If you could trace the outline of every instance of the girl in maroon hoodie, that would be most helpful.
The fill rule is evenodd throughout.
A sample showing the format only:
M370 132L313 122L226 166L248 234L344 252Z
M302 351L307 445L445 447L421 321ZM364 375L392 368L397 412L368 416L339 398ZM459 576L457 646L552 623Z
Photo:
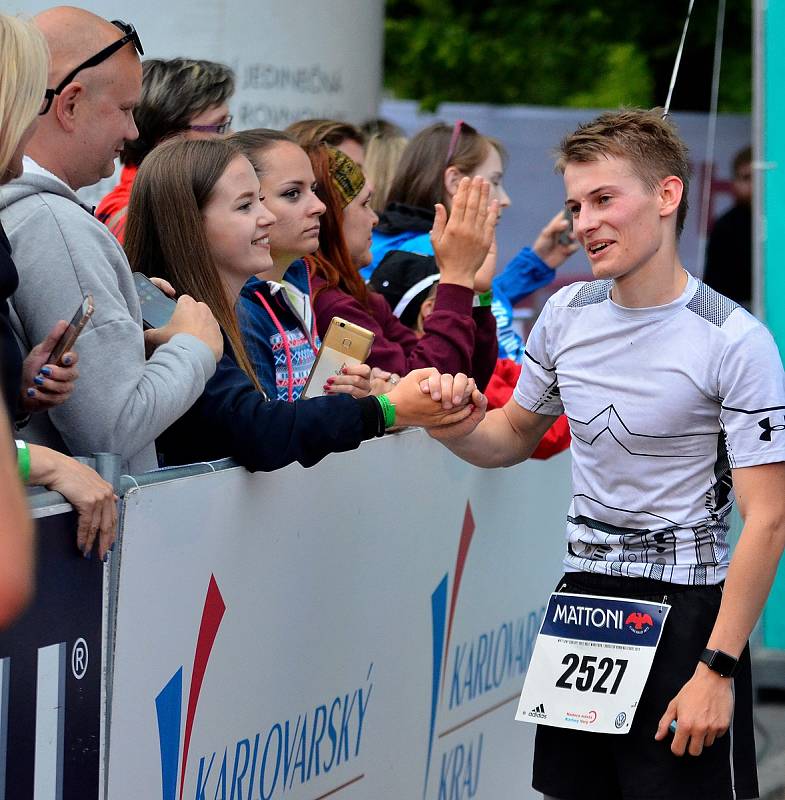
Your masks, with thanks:
M313 304L319 334L323 336L333 316L339 316L374 332L375 338L368 364L393 374L392 380L416 368L431 365L444 372L464 372L473 376L480 388L486 385L494 369L497 353L495 322L490 310L490 301L475 308L474 280L488 252L498 211L495 202L488 203L489 183L480 178L463 181L453 203L451 225L447 226L447 211L438 205L433 231L434 249L441 273L433 313L428 316L423 337L419 338L396 318L383 297L368 289L357 270L370 263L371 232L379 219L369 205L372 192L359 166L344 153L326 145L306 147L326 210L321 219L318 251L311 261Z

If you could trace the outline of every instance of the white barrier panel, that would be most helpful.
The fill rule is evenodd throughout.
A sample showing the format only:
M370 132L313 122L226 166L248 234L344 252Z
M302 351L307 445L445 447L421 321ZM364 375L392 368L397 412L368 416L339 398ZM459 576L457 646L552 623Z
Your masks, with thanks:
M113 800L147 798L213 800L354 798L513 799L536 796L529 787L534 726L514 722L516 703L548 593L560 574L569 486L569 455L506 470L480 471L460 461L420 431L368 442L356 452L331 457L308 471L296 466L271 474L250 475L240 468L131 490L125 498L108 768L108 796Z

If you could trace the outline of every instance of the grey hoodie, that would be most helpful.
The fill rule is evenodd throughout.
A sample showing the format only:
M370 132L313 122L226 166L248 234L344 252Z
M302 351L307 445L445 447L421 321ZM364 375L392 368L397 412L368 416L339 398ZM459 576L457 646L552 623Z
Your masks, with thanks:
M70 320L88 292L94 296L95 313L76 343L80 375L74 392L67 402L46 414L36 414L26 430L26 439L75 455L86 455L96 452L114 452L122 455L125 470L136 473L157 467L154 439L192 406L217 367L211 349L194 335L178 334L146 360L140 306L129 264L121 246L67 185L26 157L23 176L0 190L0 218L11 243L20 283L11 301L11 322L24 350L28 351L43 339L58 319Z

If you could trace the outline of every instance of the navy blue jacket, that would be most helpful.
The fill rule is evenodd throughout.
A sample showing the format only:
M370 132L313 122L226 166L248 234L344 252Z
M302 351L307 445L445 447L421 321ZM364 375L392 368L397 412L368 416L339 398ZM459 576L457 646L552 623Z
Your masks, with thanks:
M373 396L356 400L347 395L321 397L289 403L277 400L267 401L237 364L228 340L224 336L224 355L203 393L190 410L159 437L157 444L161 466L172 466L231 457L250 471L272 471L297 461L305 467L314 465L329 453L352 450L379 433L379 403Z

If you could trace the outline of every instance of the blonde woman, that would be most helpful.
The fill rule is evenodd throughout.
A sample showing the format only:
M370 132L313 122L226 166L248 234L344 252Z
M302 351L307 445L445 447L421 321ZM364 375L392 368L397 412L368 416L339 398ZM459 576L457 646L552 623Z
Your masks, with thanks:
M35 130L46 92L49 58L46 44L41 34L32 24L0 13L0 185L21 176L24 149ZM66 327L64 320L57 324L46 339L23 360L10 325L8 300L18 286L18 275L11 256L11 246L0 224L0 375L7 414L11 421L33 412L45 410L66 401L78 376L76 353L64 353L65 367L47 363L49 354ZM34 485L43 485L64 495L79 513L77 547L89 558L95 541L99 540L99 556L104 558L114 539L116 523L115 497L111 486L89 468L54 450L26 443L20 438L17 442L18 471L22 481ZM0 497L1 534L12 533L8 547L0 543L0 586L16 586L22 600L30 591L32 561L30 523L21 505L14 498L15 489L5 486L10 497ZM0 598L0 624L10 620L16 607L5 591ZM18 514L22 508L22 519L16 521L11 512Z

